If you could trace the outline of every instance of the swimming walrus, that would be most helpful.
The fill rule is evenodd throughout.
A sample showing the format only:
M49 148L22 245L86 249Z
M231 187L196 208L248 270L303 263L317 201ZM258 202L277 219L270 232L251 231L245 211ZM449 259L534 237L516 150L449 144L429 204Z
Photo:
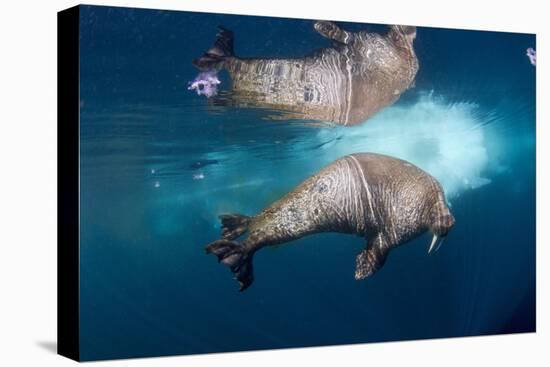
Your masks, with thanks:
M222 229L222 239L213 242L206 247L206 254L214 253L221 262L229 266L240 286L241 291L250 286L254 280L252 260L254 253L263 247L289 242L310 234L322 232L335 232L355 234L367 239L367 247L356 256L355 280L367 278L382 267L390 250L429 230L434 234L429 251L438 246L454 224L454 218L446 204L445 197L440 184L430 175L408 162L383 155L367 153L359 153L346 156L334 162L303 182L291 192L255 216L251 217L238 214L221 215ZM240 243L233 241L248 231L248 237Z
M201 57L192 63L202 71L228 70L232 82L232 93L223 103L244 107L259 107L287 111L279 118L290 118L320 120L345 125L353 125L363 122L382 108L395 102L403 92L413 84L418 68L418 61L413 48L413 41L416 36L416 27L392 25L385 35L363 31L359 32L348 32L329 21L317 21L314 26L315 30L333 42L332 47L319 50L310 56L299 58L240 58L233 55L233 32L220 27L215 44Z

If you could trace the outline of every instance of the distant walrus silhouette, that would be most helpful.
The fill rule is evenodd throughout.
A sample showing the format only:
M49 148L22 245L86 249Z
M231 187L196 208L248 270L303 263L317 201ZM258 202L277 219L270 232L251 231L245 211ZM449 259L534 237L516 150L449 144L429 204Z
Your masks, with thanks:
M382 108L395 102L403 92L411 86L418 69L418 61L413 48L413 41L416 36L416 27L391 25L386 35L364 32L348 32L329 21L317 21L314 26L315 30L325 37L333 41L333 47L319 50L312 55L301 58L288 59L266 58L239 58L233 55L233 32L220 27L215 44L201 57L193 61L194 65L203 71L226 69L229 73L232 80L232 96L225 102L237 106L269 108L289 112L281 118L295 118L327 121L345 125L353 125L363 122Z
M429 251L438 246L454 224L454 219L446 204L444 194L438 182L430 175L409 163L401 160L377 154L360 153L347 156L332 163L302 183L291 192L254 217L233 214L220 216L222 224L222 239L209 244L205 252L215 254L221 262L229 266L239 283L241 291L250 286L253 281L252 259L255 252L263 247L289 242L310 234L321 232L336 232L356 234L366 239L368 246L357 255L355 279L364 279L382 267L390 250L429 230L434 234ZM248 231L248 237L240 243L233 241Z

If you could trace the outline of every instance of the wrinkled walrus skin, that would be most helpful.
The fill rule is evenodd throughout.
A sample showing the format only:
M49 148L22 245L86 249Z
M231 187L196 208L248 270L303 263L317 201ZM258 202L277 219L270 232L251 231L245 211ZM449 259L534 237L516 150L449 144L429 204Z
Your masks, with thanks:
M454 218L446 204L445 197L440 184L430 175L408 162L382 155L367 153L359 153L346 156L332 163L299 185L291 192L255 216L251 217L235 214L221 215L222 229L222 239L209 244L205 252L215 254L221 262L229 266L243 290L253 283L252 258L255 252L264 247L289 242L310 234L322 232L335 232L355 234L366 239L368 245L356 257L355 279L367 278L382 267L390 250L429 230L434 236L429 251L438 246L454 224ZM234 240L248 231L248 236L240 244Z
M241 107L256 107L287 111L277 118L284 119L292 118L330 122L342 125L355 125L363 122L381 109L393 103L412 85L418 70L418 61L413 48L413 41L416 36L416 28L408 26L390 26L386 35L364 32L347 32L331 22L319 21L314 24L315 30L332 41L333 47L322 49L308 57L289 59L265 58L239 58L233 55L233 33L221 27L215 45L200 58L192 62L202 71L227 69L232 81L232 97L224 102Z

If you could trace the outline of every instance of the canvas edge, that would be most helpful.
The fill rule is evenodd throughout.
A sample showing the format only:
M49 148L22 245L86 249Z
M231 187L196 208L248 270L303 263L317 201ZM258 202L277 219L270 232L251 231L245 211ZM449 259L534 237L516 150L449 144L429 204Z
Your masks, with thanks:
M57 220L57 353L68 358L79 361L80 357L79 294L79 39L80 7L76 6L57 13L57 81L58 85L57 104L57 162L58 166L57 175L57 203L58 207Z

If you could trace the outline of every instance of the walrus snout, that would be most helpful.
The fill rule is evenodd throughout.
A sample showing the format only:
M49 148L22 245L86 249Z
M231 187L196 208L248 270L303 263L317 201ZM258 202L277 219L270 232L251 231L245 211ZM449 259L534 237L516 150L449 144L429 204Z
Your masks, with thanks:
M438 202L434 208L432 212L432 217L430 227L430 229L433 234L433 238L428 250L428 253L435 249L436 251L441 245L451 229L455 223L455 219L445 203L443 202Z
M439 237L445 237L453 226L454 226L455 222L454 216L449 212L445 214L436 217L434 223L431 228L433 233Z
M320 21L322 20L318 21L314 24L314 29L320 33L323 34L328 34L328 33L336 28L336 26L333 22L327 21Z
M343 43L347 43L350 36L348 32L345 31L339 27L333 22L329 21L317 21L314 25L314 29L320 34L325 37L329 39Z

